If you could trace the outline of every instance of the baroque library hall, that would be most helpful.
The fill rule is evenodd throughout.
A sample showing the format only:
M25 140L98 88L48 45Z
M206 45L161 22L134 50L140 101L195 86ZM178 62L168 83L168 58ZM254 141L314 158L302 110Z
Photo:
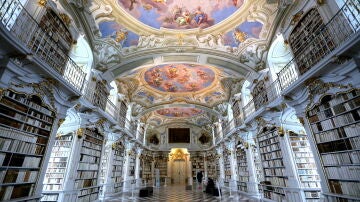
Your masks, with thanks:
M40 202L194 201L259 202L360 202L360 0L40 0L0 0L0 201L17 202Z

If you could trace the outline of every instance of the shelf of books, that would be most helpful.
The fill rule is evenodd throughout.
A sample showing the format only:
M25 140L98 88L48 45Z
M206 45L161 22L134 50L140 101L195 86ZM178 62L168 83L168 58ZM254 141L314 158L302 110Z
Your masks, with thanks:
M247 186L247 185L249 181L249 175L247 161L246 153L245 148L241 145L239 145L236 151L237 164L238 174L238 179L237 184L239 192L240 191L246 192L248 191Z
M231 171L231 164L230 160L231 162L230 156L231 158L230 151L226 149L224 149L223 153L224 169L225 178L224 179L224 185L228 187L229 187L229 184L232 178Z
M43 194L41 201L57 201L59 197L59 191L63 190L65 176L67 171L67 166L71 152L73 143L73 135L66 135L62 136L57 136L51 154L47 168L43 184L44 184L43 190L42 194Z
M3 90L0 96L0 186L0 201L15 200L22 200L37 201L41 196L37 194L37 188L41 182L38 181L41 175L45 174L45 169L43 163L45 157L55 115L42 101L38 96L28 96L24 94L18 93L8 90Z
M214 180L217 179L216 166L217 161L218 163L218 159L217 159L215 154L213 152L210 152L206 153L206 170L207 174L206 174L208 178L210 178Z
M161 181L161 183L165 183L165 179L167 176L167 169L168 157L167 153L163 152L160 152L155 158L155 169L159 169Z
M115 193L120 192L123 190L123 172L124 154L125 153L124 146L120 143L122 142L118 142L114 144L113 143L113 148L114 152L113 156L112 175L112 181L114 184L114 191Z
M321 99L319 104L315 104L307 113L307 117L321 162L324 171L327 187L322 189L328 201L359 201L360 199L360 143L360 128L360 89L354 89L354 90L334 95L326 95Z
M84 135L82 138L82 142L80 150L80 157L77 170L77 176L76 176L74 189L79 190L78 195L78 201L93 201L98 199L100 186L99 185L98 179L100 168L102 151L104 138L103 135L98 132L97 129L85 128L84 131Z
M201 153L197 152L195 152L190 154L190 159L192 166L192 176L195 181L197 177L197 173L200 171L204 171L204 157Z
M141 154L142 164L142 174L141 176L143 181L151 185L152 183L152 166L153 158L151 153L146 151Z
M261 182L263 193L265 198L270 199L276 201L285 201L285 192L284 187L288 187L288 177L286 176L285 167L283 160L284 155L281 150L280 145L280 138L276 127L271 128L265 128L262 132L258 134L257 139L260 155L262 161L264 176L264 181Z
M293 153L293 157L295 161L295 165L297 170L297 174L301 183L300 186L304 189L305 197L307 201L319 201L321 189L320 178L317 172L315 161L312 153L310 147L308 139L305 134L297 134L291 131L290 130L288 134L290 144Z
M252 153L253 155L254 163L256 175L256 181L259 183L264 181L264 175L262 167L262 163L259 150L259 147L255 145L255 146L250 147L253 149ZM262 186L261 186L258 184L259 193L263 193Z

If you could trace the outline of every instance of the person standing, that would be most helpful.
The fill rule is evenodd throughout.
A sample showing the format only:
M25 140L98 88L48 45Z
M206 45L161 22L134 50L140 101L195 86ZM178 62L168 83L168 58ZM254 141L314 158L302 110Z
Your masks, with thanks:
M197 174L197 178L199 185L202 181L203 176L202 171L199 171Z

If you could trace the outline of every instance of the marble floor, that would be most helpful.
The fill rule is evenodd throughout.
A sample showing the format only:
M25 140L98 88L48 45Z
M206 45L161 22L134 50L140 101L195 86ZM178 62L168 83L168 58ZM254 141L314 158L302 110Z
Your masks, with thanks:
M193 190L186 190L184 185L174 185L170 186L156 188L154 187L153 191L155 191L151 197L139 197L139 192L138 190L133 193L125 193L106 198L106 199L102 201L111 202L132 202L145 201L158 202L156 201L163 202L186 202L190 201L213 202L222 201L231 202L236 201L243 202L248 201L248 202L252 201L241 195L236 193L231 193L231 194L227 191L222 191L223 193L221 197L212 196L203 192L203 187L197 185L193 186Z

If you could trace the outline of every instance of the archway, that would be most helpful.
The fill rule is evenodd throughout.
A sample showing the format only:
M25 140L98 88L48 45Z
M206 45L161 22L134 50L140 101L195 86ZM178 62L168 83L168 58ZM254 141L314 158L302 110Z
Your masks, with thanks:
M190 177L189 178L190 169L190 165L191 165L189 161L190 154L188 152L186 148L173 148L170 153L169 155L170 163L169 161L170 166L171 182L173 184L183 184L187 183Z

